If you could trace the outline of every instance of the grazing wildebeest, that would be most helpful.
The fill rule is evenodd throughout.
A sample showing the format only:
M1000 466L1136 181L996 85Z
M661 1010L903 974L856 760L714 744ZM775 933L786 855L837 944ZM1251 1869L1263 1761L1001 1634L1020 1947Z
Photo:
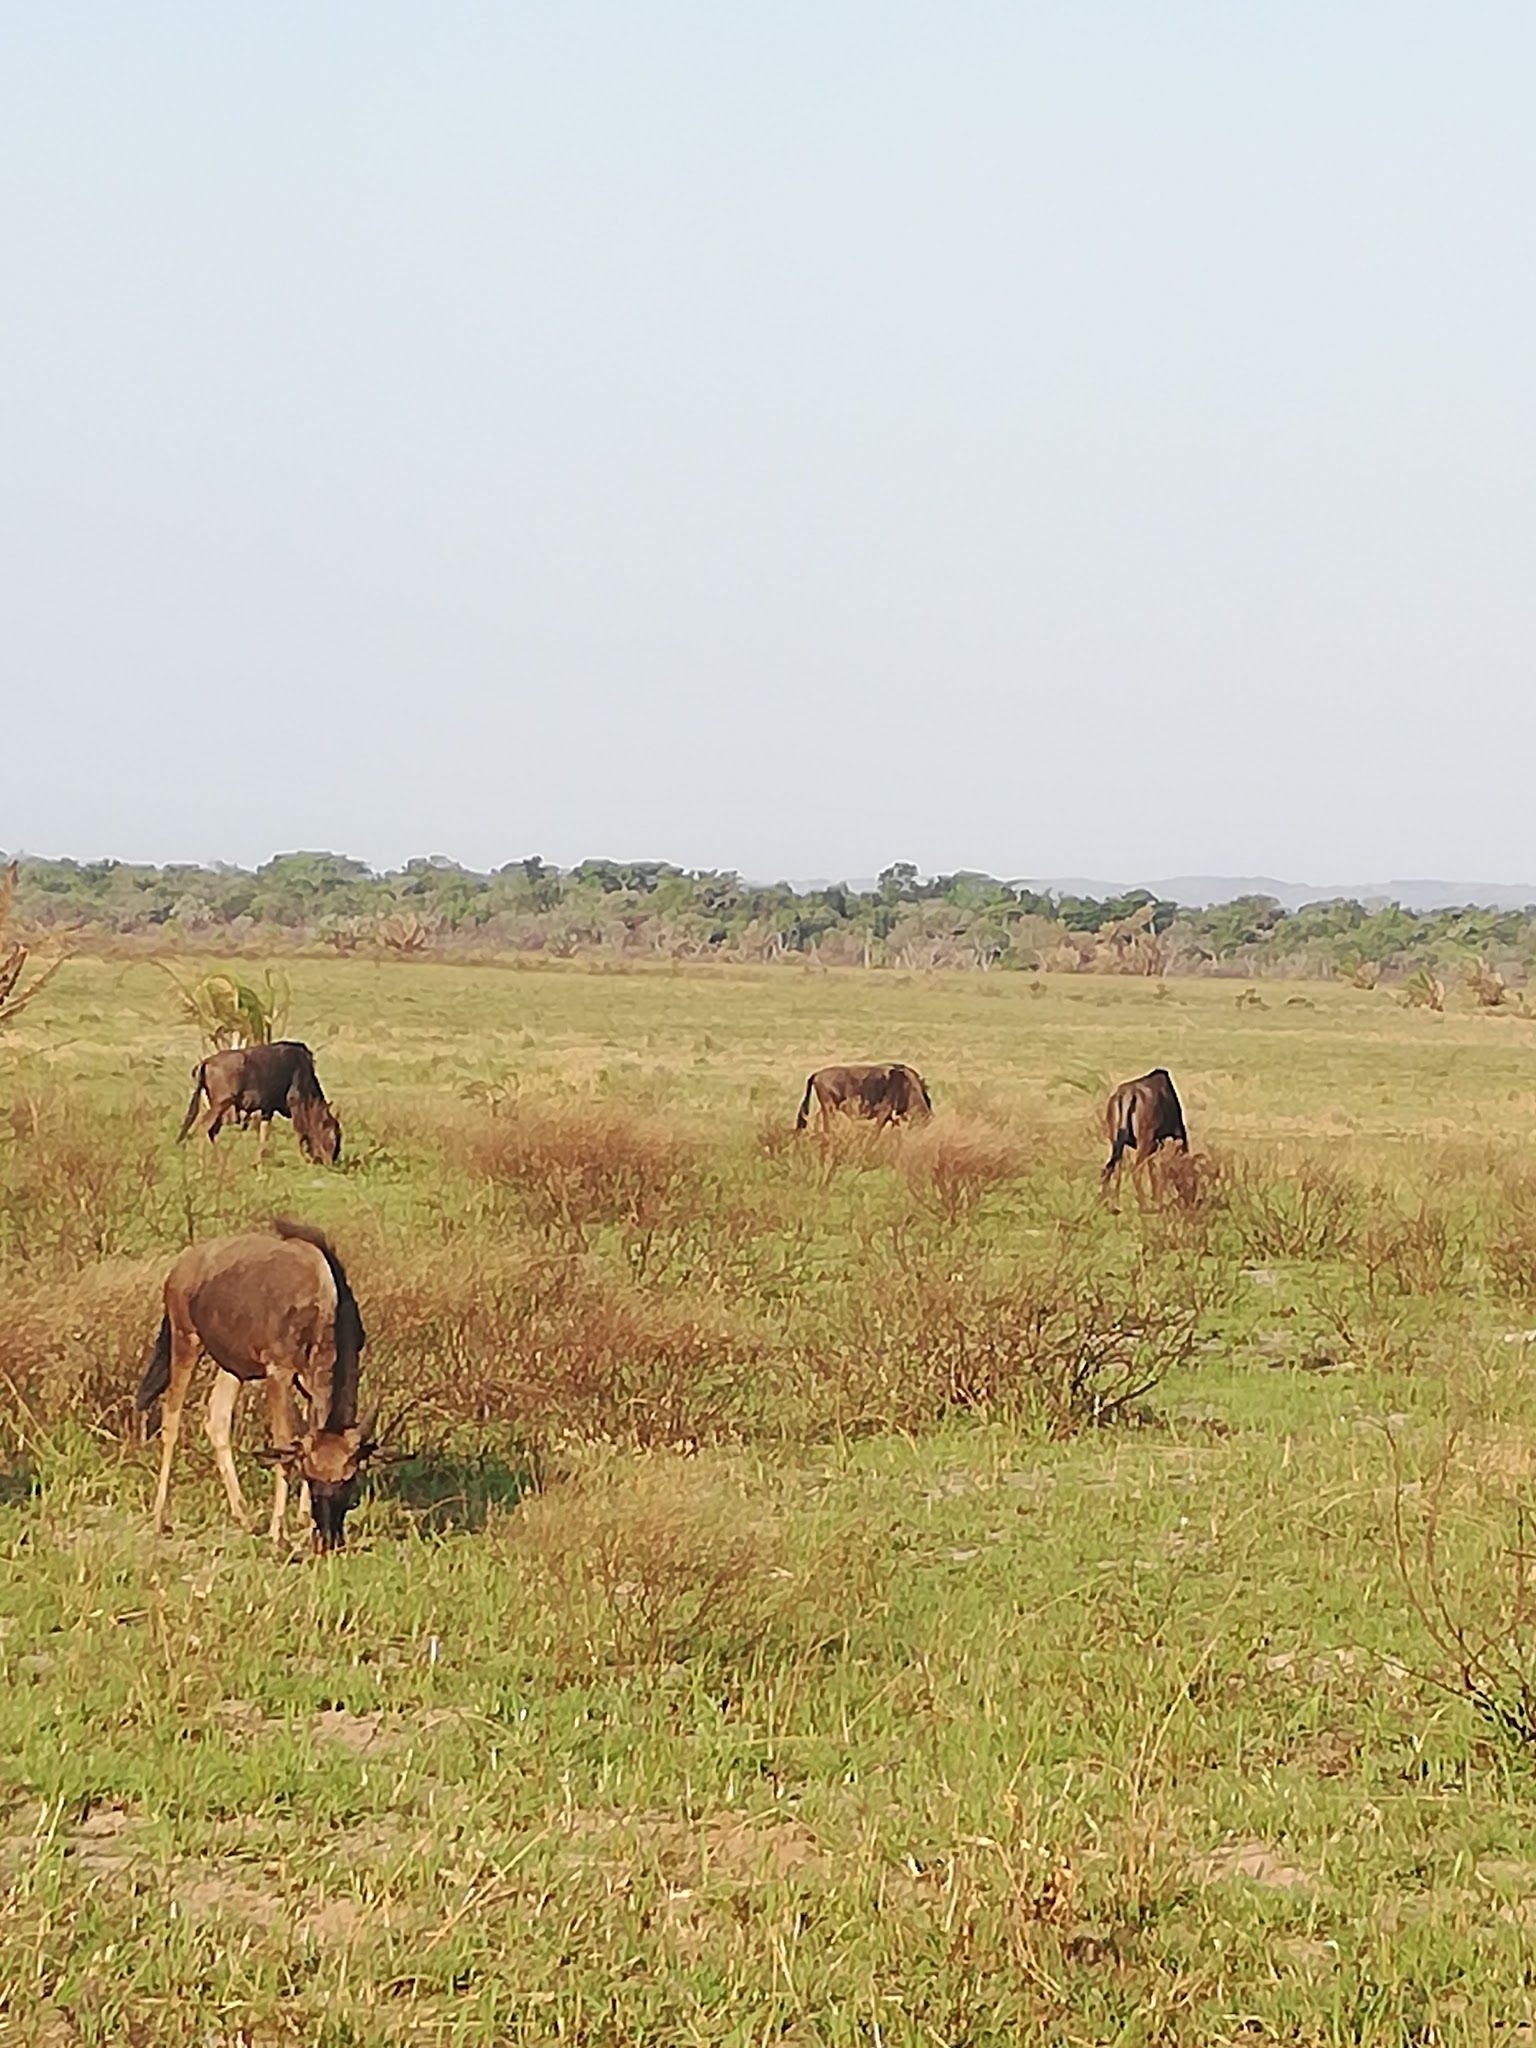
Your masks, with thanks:
M1112 1149L1102 1177L1107 1183L1127 1149L1133 1151L1136 1164L1149 1160L1163 1142L1174 1142L1187 1154L1189 1147L1181 1106L1169 1074L1161 1068L1115 1088L1106 1106L1106 1126Z
M276 1467L270 1537L282 1538L290 1476L306 1489L316 1549L338 1549L363 1466L374 1449L372 1420L359 1426L356 1413L360 1355L365 1339L358 1307L339 1258L322 1232L301 1222L275 1218L270 1231L206 1241L181 1253L166 1276L161 1327L135 1399L141 1412L161 1400L163 1449L153 1513L157 1525L165 1528L171 1466L187 1390L199 1357L206 1351L218 1368L205 1422L232 1515L243 1523L246 1511L231 1451L231 1425L240 1388L247 1381L264 1381L271 1449L257 1455ZM309 1402L311 1422L301 1433L294 1392Z
M233 1113L244 1126L254 1116L260 1118L260 1142L263 1150L273 1114L290 1117L304 1155L317 1163L334 1164L340 1154L341 1128L319 1085L310 1048L297 1041L281 1041L219 1052L206 1057L194 1070L194 1089L177 1141L184 1139L196 1121L202 1096L206 1095L210 1112L207 1136L215 1141L226 1118Z
M813 1093L820 1109L823 1129L828 1126L833 1115L839 1112L872 1121L881 1127L891 1122L927 1120L933 1110L926 1086L917 1071L902 1063L837 1065L818 1069L808 1077L795 1128L803 1131L808 1120Z

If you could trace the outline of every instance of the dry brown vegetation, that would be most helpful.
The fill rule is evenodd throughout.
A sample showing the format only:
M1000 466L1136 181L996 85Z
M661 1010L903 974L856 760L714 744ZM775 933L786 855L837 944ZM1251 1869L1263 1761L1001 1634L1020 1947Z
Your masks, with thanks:
M12 862L0 872L0 1027L11 1023L36 999L64 962L60 953L40 966L33 962L29 945L11 930L12 913L18 878L18 864ZM32 965L31 978L27 979L29 961Z
M515 1199L535 1227L581 1237L596 1226L615 1222L634 1232L650 1229L703 1200L697 1148L672 1129L617 1102L518 1102L499 1114L461 1124L449 1147L472 1171Z
M667 1451L637 1459L588 1459L565 1483L527 1501L520 1517L517 1550L546 1606L547 1641L560 1646L575 1673L597 1666L657 1669L686 1658L697 1665L702 1649L710 1663L737 1673L770 1643L794 1655L844 1642L853 1619L876 1612L883 1561L878 1527L836 1530L809 1553L792 1547L786 1523L757 1484L731 1484L717 1462L706 1471L686 1456Z

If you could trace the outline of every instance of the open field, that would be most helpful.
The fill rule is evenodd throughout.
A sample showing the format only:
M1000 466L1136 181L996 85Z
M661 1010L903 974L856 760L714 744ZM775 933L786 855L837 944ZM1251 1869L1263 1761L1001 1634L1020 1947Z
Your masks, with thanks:
M153 966L72 961L0 1050L0 1879L0 2039L46 2043L1071 2043L1476 2043L1536 2040L1536 1847L1530 1826L1536 1711L1519 1523L1536 1444L1536 1023L1421 1012L1353 987L1268 988L1255 1008L1232 983L730 970L602 972L297 961L291 1031L310 1042L347 1134L339 1171L306 1166L280 1123L258 1178L253 1135L173 1144L198 1048ZM229 1526L201 1432L183 1434L168 1538L147 1529L155 1452L133 1440L128 1405L179 1245L277 1211L323 1222L344 1252L370 1329L362 1376L408 1456L378 1471L338 1558L285 1557ZM1107 1086L1158 1063L1178 1080L1199 1160L1150 1204L1098 1194ZM789 1127L809 1068L833 1057L910 1059L935 1092L929 1132L793 1142ZM1469 1691L1446 1637L1477 1630Z

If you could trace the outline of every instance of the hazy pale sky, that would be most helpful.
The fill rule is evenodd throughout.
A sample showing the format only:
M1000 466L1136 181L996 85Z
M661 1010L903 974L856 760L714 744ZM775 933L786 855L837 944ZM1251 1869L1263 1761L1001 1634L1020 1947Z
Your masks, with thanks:
M52 853L250 861L302 846L369 858L655 857L779 876L868 873L893 858L1021 875L1263 871L1303 879L1536 879L1536 277L1536 13L1525 0L1123 0L589 4L6 0L0 6L0 846Z

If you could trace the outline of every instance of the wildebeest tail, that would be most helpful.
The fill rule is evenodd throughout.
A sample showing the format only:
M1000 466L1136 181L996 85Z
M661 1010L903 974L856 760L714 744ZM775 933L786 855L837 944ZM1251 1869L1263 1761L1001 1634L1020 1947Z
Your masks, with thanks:
M354 1426L357 1420L357 1400L360 1354L366 1342L360 1311L343 1266L328 1238L316 1227L294 1219L274 1217L272 1227L281 1238L309 1243L323 1255L331 1275L337 1296L333 1335L335 1351L330 1409L325 1428L339 1430Z
M190 1102L178 1134L177 1142L184 1140L196 1120L205 1086L204 1062L200 1062L193 1070L194 1086Z
M812 1096L815 1077L814 1072L807 1080L805 1091L797 1116L795 1128L800 1131L805 1127L808 1117Z
M171 1330L168 1316L162 1315L158 1335L135 1396L135 1407L140 1413L148 1410L154 1402L162 1396L169 1385L171 1353Z

